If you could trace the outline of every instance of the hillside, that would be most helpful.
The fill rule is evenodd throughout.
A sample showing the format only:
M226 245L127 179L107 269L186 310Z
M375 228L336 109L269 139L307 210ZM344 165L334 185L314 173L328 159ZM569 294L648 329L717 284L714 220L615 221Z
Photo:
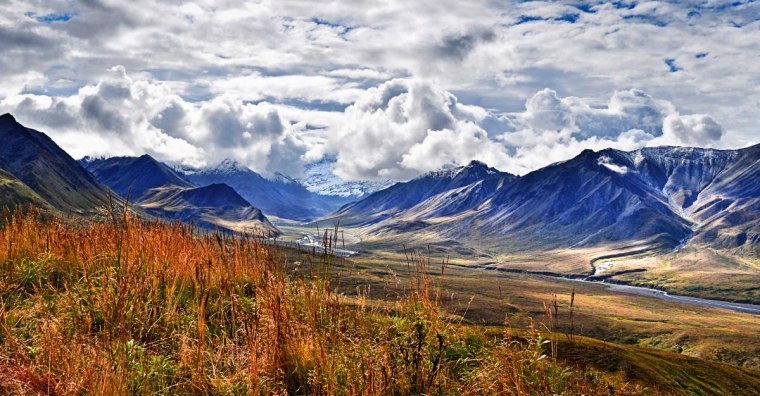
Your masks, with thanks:
M201 187L197 187L171 168L147 155L139 157L116 157L105 159L86 159L82 162L96 177L115 191L152 215L168 219L190 222L205 228L218 228L238 232L250 232L267 235L278 235L279 231L271 224L262 211L250 204L231 187L223 184L214 184Z
M474 172L467 178L449 178L447 171L435 172L405 183L399 183L340 209L325 219L340 220L344 225L363 226L367 235L425 231L449 239L476 241L493 249L508 252L592 247L605 245L644 244L663 252L685 245L704 245L719 249L730 248L756 254L760 245L760 234L754 220L760 215L757 186L760 179L760 145L740 150L720 150L670 147L648 148L630 152L609 149L598 152L587 150L570 160L548 166L520 177L504 177L497 173Z
M5 114L0 117L0 158L6 171L10 173L35 193L52 207L62 212L81 215L88 215L96 213L103 207L108 206L109 188L98 181L45 134L22 126L9 114Z
M231 231L261 234L268 237L280 235L278 229L271 224L262 211L252 206L231 187L223 184L213 184L208 186L191 188L165 187L160 187L150 190L150 194L140 201L139 205L149 213L164 218L195 224L202 227L213 229L217 227Z
M8 171L3 168L0 161L0 208L8 208L11 213L17 208L31 205L47 211L53 210L48 203L32 190Z
M453 194L453 198L439 197L438 204L432 203L421 205L431 207L429 212L419 207L410 212L418 214L410 217L421 218L446 214L452 214L474 208L498 188L506 188L516 177L489 167L482 162L474 161L466 166L430 173L407 182L395 184L385 189L376 192L354 203L348 204L326 218L327 221L338 221L347 226L354 226L374 224L387 219L402 218L404 212L439 194L446 194L458 189L479 184L473 191L463 190Z

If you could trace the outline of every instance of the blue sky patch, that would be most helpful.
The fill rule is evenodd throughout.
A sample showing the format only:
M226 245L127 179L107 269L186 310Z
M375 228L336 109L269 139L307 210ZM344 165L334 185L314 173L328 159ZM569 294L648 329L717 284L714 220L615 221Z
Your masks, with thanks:
M669 71L672 73L677 72L683 70L676 64L676 60L673 58L668 58L664 60L664 63L669 67Z
M344 26L338 23L334 22L315 17L311 18L312 19L310 20L318 25L322 25L331 27L335 28L339 27L343 27Z
M355 27L349 26L344 25L336 22L330 21L315 17L312 17L311 20L314 23L321 26L327 26L333 28L339 28L344 30L338 34L341 36L343 36L351 31L355 29Z
M634 1L629 2L623 1L613 1L612 4L615 8L622 9L627 9L629 10L635 8L638 2Z
M702 16L702 14L700 12L696 11L689 11L687 15L688 18L697 18Z
M657 18L652 16L641 14L637 14L635 15L628 15L623 17L624 20L634 21L638 21L646 23L660 27L667 27L668 23Z
M709 53L707 52L701 52L699 53L698 53L694 56L698 59L702 59L706 57Z
M45 15L38 16L33 12L26 12L25 15L34 19L41 23L50 24L56 22L67 22L75 16L77 15L73 13L53 13Z
M593 13L591 14L598 12L594 9L594 5L585 3L583 4L575 5L575 9L576 8L586 13Z
M518 25L538 21L558 21L562 22L575 23L579 19L580 15L575 13L567 13L569 14L564 14L557 17L550 18L546 18L538 16L521 15L518 20L514 25Z

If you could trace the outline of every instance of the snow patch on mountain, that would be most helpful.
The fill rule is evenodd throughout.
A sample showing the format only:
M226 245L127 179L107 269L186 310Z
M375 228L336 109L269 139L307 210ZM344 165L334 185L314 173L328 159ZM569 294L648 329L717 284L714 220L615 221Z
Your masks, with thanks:
M602 166L617 173L621 174L625 174L629 172L629 168L623 165L615 164L612 159L608 156L602 156L598 158L597 164Z
M322 195L338 196L346 198L353 197L361 197L383 189L395 183L391 180L369 181L345 181L333 173L332 168L337 159L328 156L319 161L305 165L305 176L298 181L310 191Z

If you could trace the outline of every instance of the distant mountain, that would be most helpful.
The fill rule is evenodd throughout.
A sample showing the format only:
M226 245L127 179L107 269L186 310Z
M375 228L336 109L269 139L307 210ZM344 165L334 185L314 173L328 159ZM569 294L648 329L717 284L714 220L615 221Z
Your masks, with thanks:
M216 183L228 184L241 194L244 198L269 215L292 220L310 220L331 212L352 199L351 198L321 195L308 190L296 180L280 174L270 180L233 160L227 159L216 166L202 169L186 168L177 168L186 179L197 185L208 185Z
M368 181L344 181L333 173L332 169L336 161L335 156L326 156L322 160L307 164L305 167L305 176L298 181L310 191L322 195L343 197L348 199L355 200L388 187L394 184L392 180Z
M587 150L570 160L548 166L520 177L497 173L481 164L469 164L471 177L463 177L462 169L432 173L405 183L400 183L344 207L327 217L349 225L361 226L369 234L407 233L425 230L442 238L473 241L500 250L544 250L595 246L618 243L638 244L671 250L688 244L740 249L757 254L760 250L760 145L740 150L723 150L671 147L646 148L630 152L609 149L598 152Z
M679 215L680 210L672 206L669 199L648 180L637 177L621 159L629 154L608 149L600 154L587 149L574 159L541 169L519 178L507 189L501 189L494 194L488 206L472 216L472 228L480 235L506 239L523 249L553 249L563 247L573 247L619 241L648 241L674 247L681 243L691 232L691 223Z
M0 159L3 171L0 177L7 195L3 194L3 201L23 203L31 202L63 212L82 215L94 214L108 205L109 188L97 180L46 135L41 132L27 128L17 122L11 114L0 115Z
M260 210L252 206L231 187L224 184L213 184L208 186L193 188L169 187L160 187L155 189L141 201L140 206L151 214L166 218L194 223L207 228L213 228L217 227L239 232L253 232L264 233L268 235L278 235L279 231L273 226Z
M123 197L129 196L130 200L150 214L169 219L191 222L206 228L218 228L240 232L252 232L276 235L280 232L274 227L258 208L254 207L229 186L224 184L214 184L207 186L197 187L170 167L147 155L139 157L115 157L104 159L94 159L86 158L81 161L96 177Z
M147 155L137 157L113 157L106 159L94 159L86 157L79 161L84 167L114 191L123 197L128 197L138 201L155 188L168 186L189 188L194 186L171 168Z
M496 170L479 161L473 161L469 165L447 170L432 172L407 182L399 183L374 193L359 201L346 205L328 217L329 219L340 220L343 225L365 225L377 223L386 219L399 217L402 212L409 210L407 217L423 218L455 213L475 207L498 188L509 184L518 177ZM426 202L434 196L434 201ZM408 216L414 212L417 216Z

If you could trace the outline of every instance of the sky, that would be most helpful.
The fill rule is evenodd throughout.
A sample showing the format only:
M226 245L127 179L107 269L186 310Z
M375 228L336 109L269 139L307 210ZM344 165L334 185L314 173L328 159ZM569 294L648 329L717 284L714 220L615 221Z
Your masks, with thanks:
M479 160L501 170L521 174L574 156L584 149L616 148L626 150L662 145L738 148L760 143L760 1L619 1L615 2L458 0L416 1L312 1L300 0L220 1L0 0L0 112L10 112L23 124L45 132L74 157L149 154L166 162L206 167L230 157L267 176L279 172L299 178L306 164L328 158L336 175L345 180L406 180L429 171Z

